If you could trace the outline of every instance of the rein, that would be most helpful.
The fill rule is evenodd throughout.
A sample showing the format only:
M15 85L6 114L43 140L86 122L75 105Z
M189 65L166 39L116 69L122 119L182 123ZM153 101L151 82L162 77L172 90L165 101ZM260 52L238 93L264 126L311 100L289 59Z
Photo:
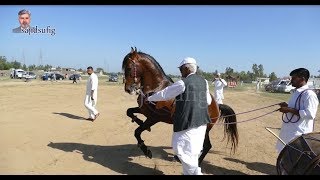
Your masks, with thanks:
M282 121L285 123L290 123L288 122L294 123L298 122L300 120L300 116L299 115L296 121L292 121L292 118L296 115L292 114L293 115L289 118L287 114L288 113L283 113L282 117ZM296 100L294 108L298 110L300 110L300 106L301 98L303 93L309 89L306 89L301 92ZM284 115L285 115L288 121L285 121L284 119Z
M141 108L142 107L144 102L143 98L146 98L147 97L143 92L141 89L143 88L141 86L140 90L139 88L137 93L141 95L141 105L138 107ZM147 102L151 103L149 104L156 105L156 103L149 101ZM165 109L162 110L171 114L171 112Z
M277 110L274 110L270 112L264 114L253 118L238 122L222 123L209 123L212 124L218 125L231 124L235 124L247 122L255 120L259 118L273 113L279 110L280 109L275 109ZM274 104L267 106L255 109L248 111L243 112L229 115L223 116L212 118L211 119L223 118L233 116L244 114L256 111L267 108L278 105L281 103L277 103L275 104Z
M244 114L256 111L268 108L274 106L278 105L281 103L277 103L275 104L274 104L267 106L251 110L239 113L223 116L215 117L216 118L212 118L210 119L224 118L228 117L233 116ZM246 120L239 122L223 123L209 123L212 124L219 125L230 124L234 124L246 122L258 119L259 118L273 113L279 110L280 109L275 109L277 110L274 110L265 114L259 116ZM140 104L143 104L143 98L142 100L143 96L145 99L146 95L141 91L143 90L139 89L138 94L142 95L141 96L142 103ZM151 104L156 105L156 103L152 102L148 102ZM165 109L163 110L166 111L166 112L171 113L171 112ZM143 107L141 106L143 105L139 106L139 108Z

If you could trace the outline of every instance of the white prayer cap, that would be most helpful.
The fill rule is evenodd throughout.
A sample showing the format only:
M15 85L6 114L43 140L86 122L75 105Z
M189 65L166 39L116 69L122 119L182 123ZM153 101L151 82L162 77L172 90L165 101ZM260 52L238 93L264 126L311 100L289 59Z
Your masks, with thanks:
M187 64L197 64L195 59L190 57L187 57L183 59L178 68L179 68L184 65Z

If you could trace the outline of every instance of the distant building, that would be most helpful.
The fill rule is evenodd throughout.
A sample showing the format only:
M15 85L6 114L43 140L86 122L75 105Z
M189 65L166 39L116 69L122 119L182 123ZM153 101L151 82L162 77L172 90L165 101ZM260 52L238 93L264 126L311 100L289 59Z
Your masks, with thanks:
M61 68L61 73L64 74L69 74L67 75L72 74L73 74L77 73L76 69L72 68Z

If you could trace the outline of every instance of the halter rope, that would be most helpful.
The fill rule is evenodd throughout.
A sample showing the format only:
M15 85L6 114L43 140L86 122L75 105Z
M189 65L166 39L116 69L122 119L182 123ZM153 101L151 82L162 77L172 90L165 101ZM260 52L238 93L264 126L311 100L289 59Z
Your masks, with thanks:
M282 121L285 123L290 123L288 122L294 123L298 122L300 120L300 116L299 115L296 121L292 121L292 118L296 115L292 114L292 115L289 119L287 113L283 113L282 116ZM302 91L299 95L297 99L296 98L295 107L293 107L299 111L300 110L300 106L301 98L303 93L309 89L306 89ZM284 115L285 115L288 121L285 121L284 119Z
M274 104L267 106L251 110L239 113L223 116L215 117L216 118L212 118L210 119L224 118L228 117L233 116L244 114L256 111L263 109L264 109L274 106L278 105L281 103L278 103ZM246 122L258 119L259 118L273 113L279 110L280 109L275 109L277 110L274 110L270 112L253 118L239 122L223 123L209 123L212 124L219 125L230 124L234 124ZM145 98L146 97L147 97L140 88L138 92L138 93ZM151 102L149 101L150 104L157 105L153 102ZM171 112L164 109L164 111L171 113ZM141 106L139 106L141 109L142 104Z

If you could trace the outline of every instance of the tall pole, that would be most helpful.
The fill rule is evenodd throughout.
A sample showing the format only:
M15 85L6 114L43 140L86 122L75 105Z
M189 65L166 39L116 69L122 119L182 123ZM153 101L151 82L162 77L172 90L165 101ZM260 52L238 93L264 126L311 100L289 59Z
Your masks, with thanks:
M104 57L104 71L107 72L106 59Z
M39 61L39 66L42 65L42 58L43 58L42 54L42 50L40 48Z
M25 55L24 50L23 48L22 61L23 59L23 64L25 64Z

